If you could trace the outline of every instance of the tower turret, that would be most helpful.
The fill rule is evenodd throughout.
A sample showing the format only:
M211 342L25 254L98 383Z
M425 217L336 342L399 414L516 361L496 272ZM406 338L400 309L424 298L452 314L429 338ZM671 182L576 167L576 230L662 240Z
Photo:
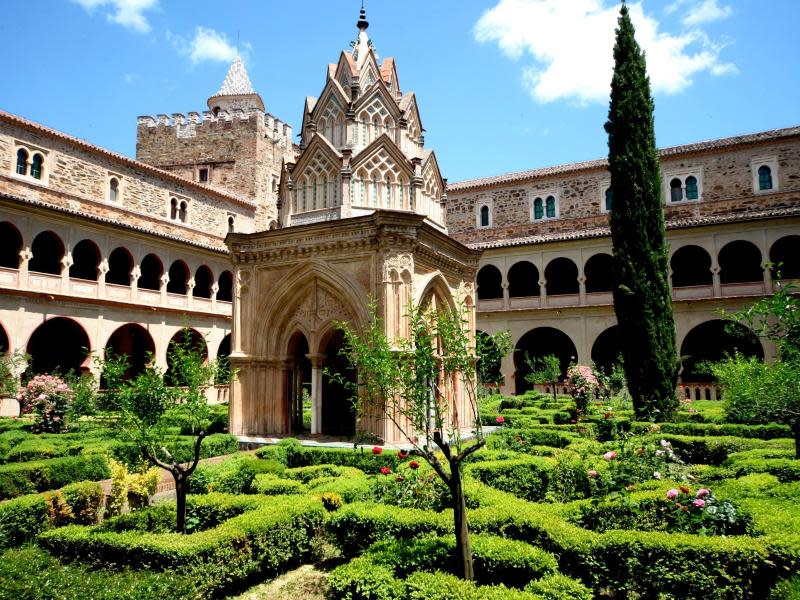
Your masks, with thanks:
M207 102L209 109L216 113L221 110L230 112L235 109L240 109L246 112L254 110L265 111L265 106L261 97L253 88L240 56L236 56L227 74L219 91L210 97Z

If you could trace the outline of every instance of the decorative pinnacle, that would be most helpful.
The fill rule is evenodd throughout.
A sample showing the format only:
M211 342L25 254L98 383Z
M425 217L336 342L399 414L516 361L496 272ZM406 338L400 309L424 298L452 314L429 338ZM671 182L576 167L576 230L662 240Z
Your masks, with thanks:
M368 28L369 24L366 18L366 14L364 6L362 1L362 6L361 6L359 19L356 25L359 30L365 30Z
M226 77L220 89L213 97L233 95L243 95L256 94L250 81L240 56L237 55L234 60Z

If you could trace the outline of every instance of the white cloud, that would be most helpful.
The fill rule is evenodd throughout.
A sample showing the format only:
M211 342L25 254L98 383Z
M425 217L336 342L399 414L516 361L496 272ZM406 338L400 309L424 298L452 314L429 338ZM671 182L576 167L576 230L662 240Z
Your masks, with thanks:
M111 22L119 24L125 27L141 33L145 33L150 31L151 27L144 14L146 11L154 9L159 0L72 0L89 12L93 11L99 7L107 8L106 18Z
M716 0L703 0L701 3L692 5L682 20L683 24L689 26L695 26L724 19L730 16L733 12L733 8L729 5L725 6L720 6Z
M197 26L194 37L190 40L169 31L166 32L167 40L182 54L189 57L192 62L196 64L207 61L230 62L239 54L246 58L252 47L250 43L245 41L237 51L236 46L230 43L226 35L210 28Z
M514 59L532 57L533 64L524 65L522 75L523 83L538 102L551 102L562 98L583 103L608 101L613 63L613 47L619 9L617 4L607 6L604 0L500 0L497 5L483 14L475 26L475 38L482 42L495 42L506 55ZM659 31L659 23L651 16L645 14L640 4L629 4L629 11L636 30L637 40L646 52L648 71L654 93L675 94L691 85L693 76L705 71L718 75L735 71L734 65L721 62L719 55L723 46L713 44L702 30L692 29L675 34Z

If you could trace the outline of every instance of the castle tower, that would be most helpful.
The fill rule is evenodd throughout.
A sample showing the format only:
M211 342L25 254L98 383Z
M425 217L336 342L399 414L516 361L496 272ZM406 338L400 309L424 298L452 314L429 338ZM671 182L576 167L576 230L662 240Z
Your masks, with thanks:
M203 112L175 113L171 115L144 116L138 118L136 157L140 160L194 181L251 199L258 204L254 226L254 230L265 230L277 225L277 206L280 175L283 163L294 161L295 153L290 126L266 112L263 100L253 87L241 58L236 56L219 90L207 100L208 110Z
M305 104L301 133L302 153L294 164L287 164L282 176L281 193L281 226L290 226L370 214L378 209L403 211L425 216L427 222L442 231L446 230L446 181L441 176L435 154L424 147L423 128L415 94L401 92L395 59L386 57L380 64L367 32L369 25L363 7L357 25L358 33L351 50L342 52L337 64L327 65L325 86L318 98L308 97Z

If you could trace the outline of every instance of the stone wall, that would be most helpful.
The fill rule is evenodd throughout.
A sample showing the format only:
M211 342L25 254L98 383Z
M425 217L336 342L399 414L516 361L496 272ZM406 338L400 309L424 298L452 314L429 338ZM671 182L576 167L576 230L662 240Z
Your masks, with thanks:
M209 189L150 169L129 160L69 139L0 119L0 192L82 214L112 220L160 234L215 247L223 247L223 240L228 231L228 215L234 216L237 230L252 231L254 227L255 206L251 202ZM15 174L16 153L19 147L45 154L43 175L41 179ZM186 224L170 218L170 202L173 197L188 203L188 216ZM119 181L119 196L115 203L109 199L109 186L112 176Z
M543 236L608 226L608 216L603 210L604 194L610 183L610 177L603 163L596 161L582 165L558 167L548 170L558 173L536 175L505 183L502 177L491 178L490 182L476 185L468 181L452 185L448 193L447 222L449 233L464 243L475 243L533 236ZM667 220L723 215L748 210L797 206L800 189L800 138L795 135L755 144L745 144L700 152L672 150L662 153L662 175L665 197L669 200L669 180L673 173L686 174L700 173L701 195L699 201L665 202L665 216ZM778 173L774 178L775 190L765 193L754 190L753 170L758 168L754 161L774 161ZM558 198L558 218L533 221L531 205L535 197L553 194ZM492 222L489 228L478 228L478 211L484 203L490 207Z
M238 110L231 113L224 111L199 113L177 114L139 117L137 128L137 159L199 183L200 169L208 169L208 184L254 200L258 205L254 226L255 230L266 230L270 222L277 218L277 187L284 159L294 161L291 127L270 115L257 110L247 111Z

